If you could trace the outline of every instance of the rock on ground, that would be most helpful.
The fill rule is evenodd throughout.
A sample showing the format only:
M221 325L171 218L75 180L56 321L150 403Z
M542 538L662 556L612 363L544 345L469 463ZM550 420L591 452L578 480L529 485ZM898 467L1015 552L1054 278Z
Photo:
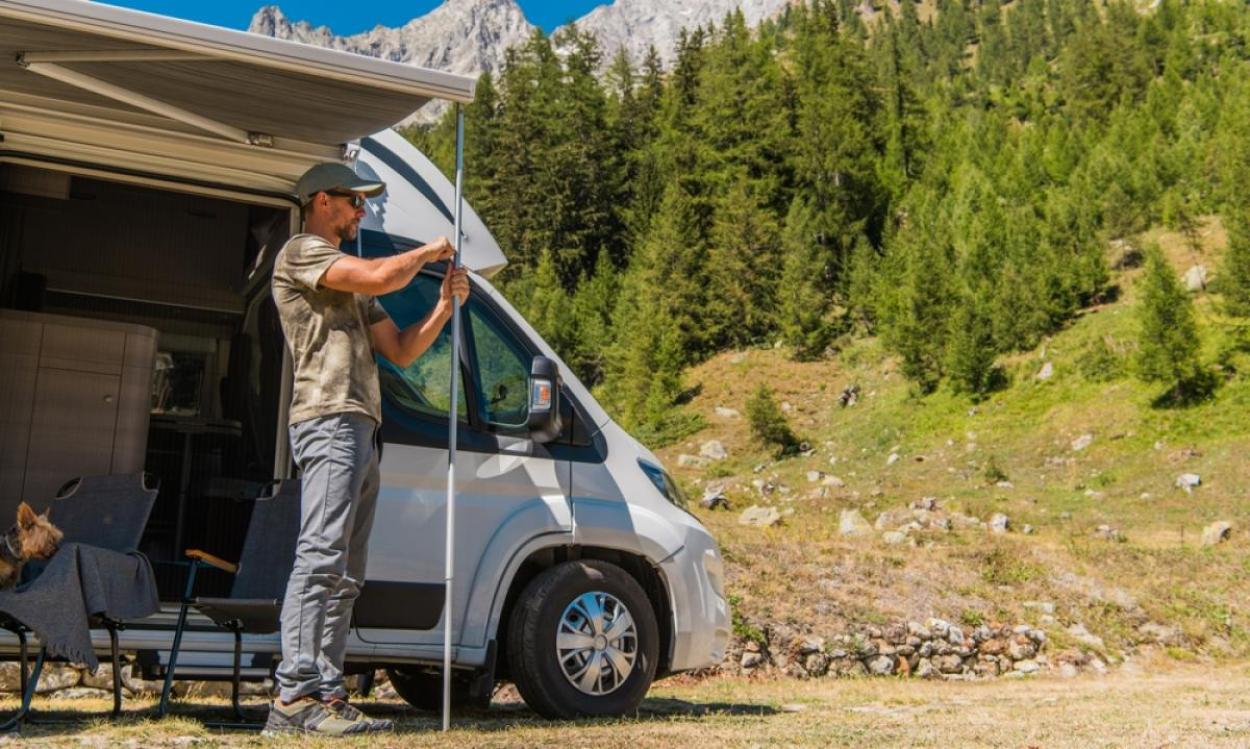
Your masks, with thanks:
M767 507L753 506L743 511L738 520L739 524L749 526L767 527L779 525L782 520L781 514L777 508L773 507Z
M1217 521L1205 527L1202 534L1202 545L1207 546L1213 546L1228 540L1231 536L1231 532L1233 527L1232 523L1227 521Z
M873 528L857 509L847 509L840 512L839 523L839 534L843 536L860 537L869 535L873 532Z
M1208 272L1206 267L1202 265L1195 265L1188 269L1183 278L1186 290L1190 292L1198 292L1206 289L1208 281Z
M700 452L700 456L713 460L722 460L728 457L727 451L722 443L718 440L711 440L701 445Z

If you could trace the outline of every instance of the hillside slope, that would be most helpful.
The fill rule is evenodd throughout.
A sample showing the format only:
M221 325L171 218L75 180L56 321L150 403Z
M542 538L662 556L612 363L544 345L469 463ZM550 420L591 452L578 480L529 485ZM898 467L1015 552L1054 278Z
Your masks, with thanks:
M723 489L731 510L693 509L716 534L726 554L738 637L765 641L780 633L829 637L899 620L924 621L930 616L968 625L1025 622L1046 631L1052 652L1067 648L1094 651L1113 662L1154 646L1178 659L1250 655L1250 560L1247 451L1250 447L1250 357L1236 351L1222 356L1222 385L1211 401L1186 409L1158 409L1150 405L1158 390L1131 377L1131 355L1136 340L1136 284L1141 268L1113 272L1116 300L1084 311L1074 323L1034 350L1002 361L1011 383L979 404L942 392L919 398L875 341L860 341L825 362L795 363L781 349L741 351L716 357L687 374L698 395L686 406L709 424L703 431L660 452L679 479L689 487L693 506L706 489ZM773 389L794 431L811 446L807 454L778 460L750 438L744 402L761 382ZM1199 263L1214 271L1226 240L1218 220L1204 221L1196 248L1174 233L1153 230L1134 243L1159 242L1179 274ZM1228 348L1229 328L1219 320L1213 295L1203 291L1195 296L1207 362ZM738 516L752 505L777 507L784 519L775 527L742 526ZM878 527L861 537L839 533L840 515L853 509ZM1201 545L1202 528L1217 520L1233 523L1231 540L1215 546ZM720 462L698 457L709 440L721 441L729 456ZM997 534L984 525L998 512L1009 518L1010 531ZM859 387L858 403L842 408L837 398L847 386ZM889 544L883 534L917 519L929 527L906 529ZM1200 475L1201 484L1185 492L1176 481L1185 472ZM912 504L936 509L913 514Z

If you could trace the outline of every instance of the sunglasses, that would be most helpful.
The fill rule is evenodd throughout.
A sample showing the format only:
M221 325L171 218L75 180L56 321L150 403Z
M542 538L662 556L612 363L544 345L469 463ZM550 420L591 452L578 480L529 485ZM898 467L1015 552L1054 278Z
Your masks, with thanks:
M329 195L348 199L352 206L357 209L362 208L365 204L366 198L363 194L349 191L330 190L325 192Z

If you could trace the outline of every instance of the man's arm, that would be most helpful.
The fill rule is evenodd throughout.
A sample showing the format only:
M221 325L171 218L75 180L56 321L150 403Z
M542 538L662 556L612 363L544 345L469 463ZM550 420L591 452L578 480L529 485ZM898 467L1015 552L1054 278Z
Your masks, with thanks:
M430 347L452 315L453 306L452 299L458 297L462 305L469 295L469 283L466 269L460 268L447 274L443 281L439 299L432 311L421 321L402 330L389 318L373 324L370 329L374 350L399 367L408 367Z
M426 263L449 259L454 253L454 248L445 237L438 237L434 241L422 246L393 256L367 259L345 254L333 262L320 279L320 285L340 291L378 296L404 288Z

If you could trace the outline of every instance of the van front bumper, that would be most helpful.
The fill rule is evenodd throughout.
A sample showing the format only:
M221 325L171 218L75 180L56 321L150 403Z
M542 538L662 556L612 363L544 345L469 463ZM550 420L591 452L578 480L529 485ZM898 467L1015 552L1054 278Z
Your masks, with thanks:
M723 660L730 635L730 613L723 587L723 562L713 538L702 527L690 527L684 547L659 565L670 590L674 630L669 670L674 673L716 666Z

